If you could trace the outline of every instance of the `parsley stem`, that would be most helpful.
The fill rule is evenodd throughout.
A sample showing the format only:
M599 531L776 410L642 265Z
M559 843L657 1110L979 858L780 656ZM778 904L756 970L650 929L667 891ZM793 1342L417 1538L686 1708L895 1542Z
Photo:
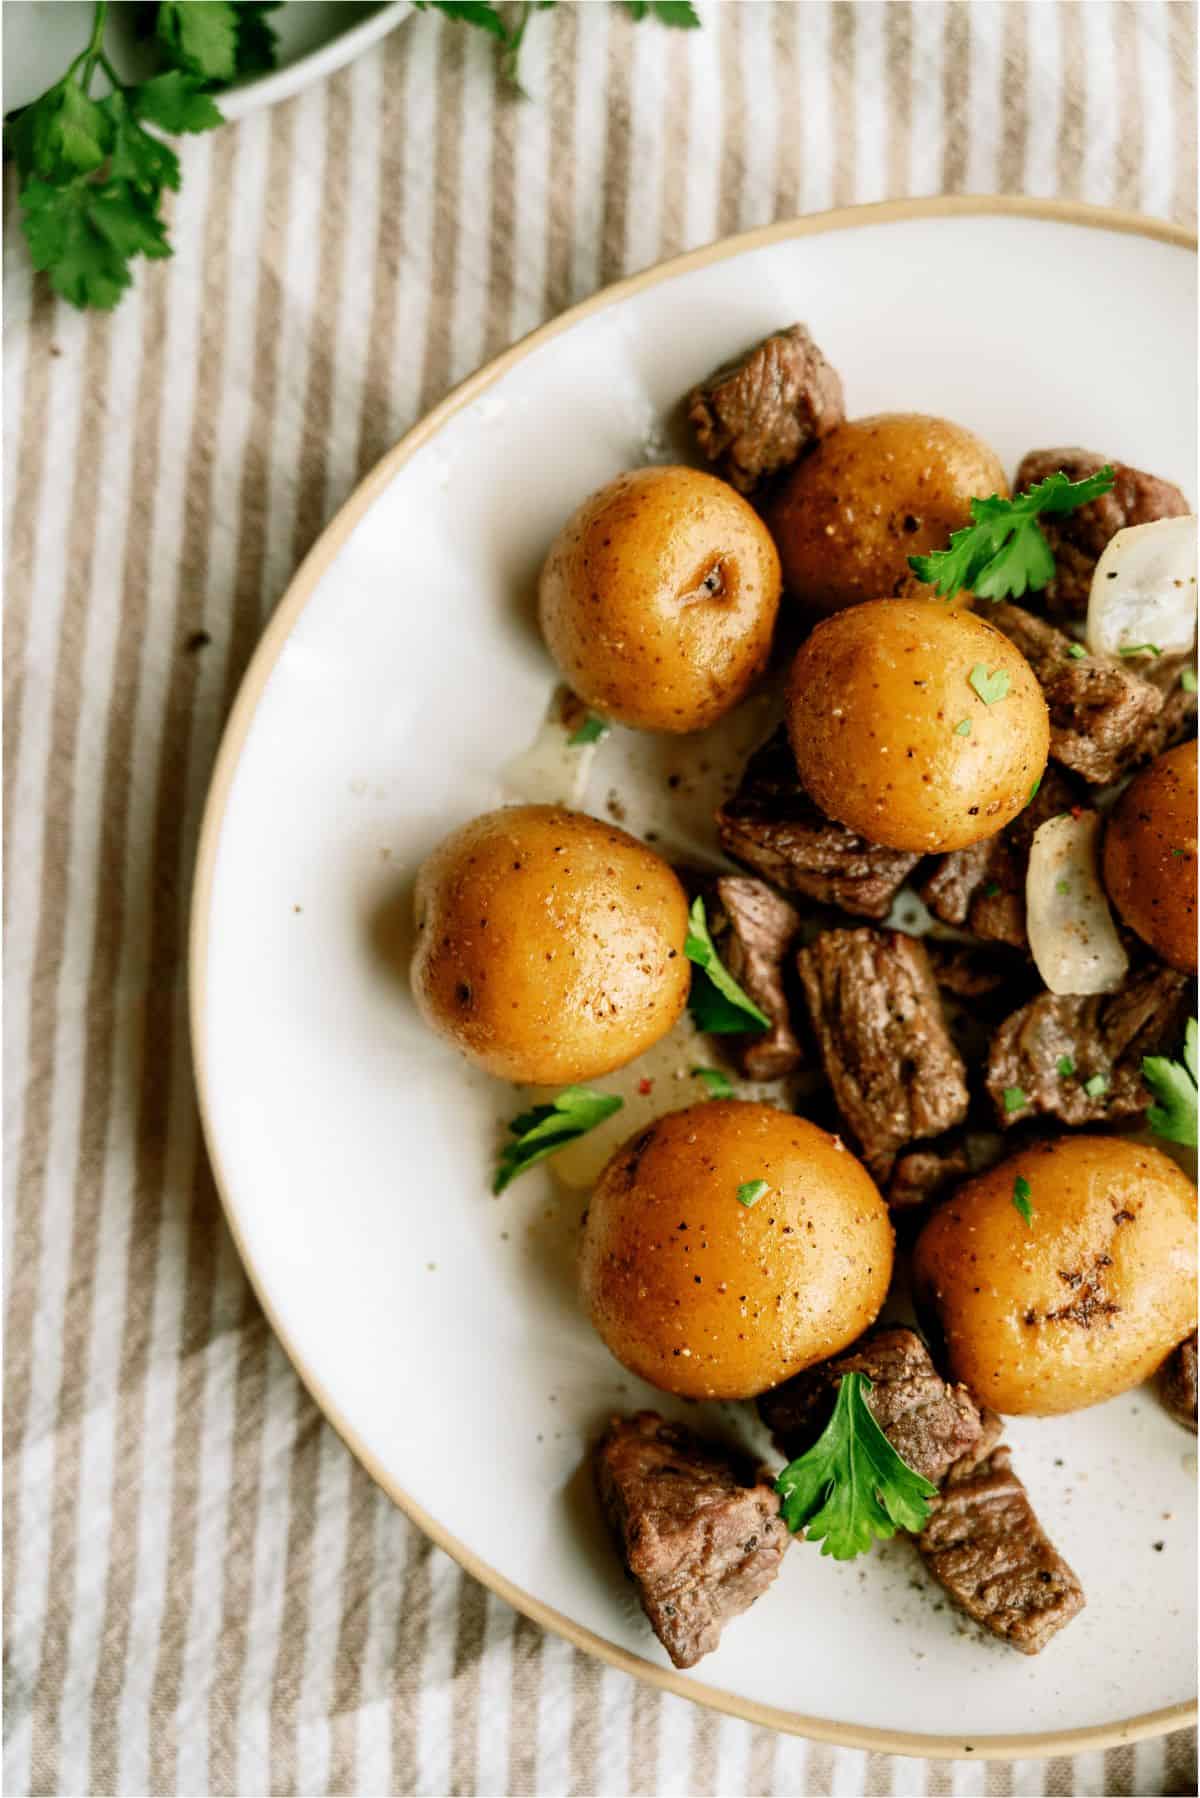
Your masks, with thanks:
M97 62L103 59L103 44L108 6L108 0L96 0L91 35L87 49L84 53L84 67L81 84L85 93L89 91L92 77Z

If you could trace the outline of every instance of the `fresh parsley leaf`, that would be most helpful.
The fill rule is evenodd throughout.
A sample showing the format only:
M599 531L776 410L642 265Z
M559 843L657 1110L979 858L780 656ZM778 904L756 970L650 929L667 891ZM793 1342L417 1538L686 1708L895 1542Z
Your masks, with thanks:
M605 720L595 715L588 715L573 733L567 739L569 746L578 746L596 743L603 739L609 732L610 726Z
M1102 1073L1097 1073L1083 1083L1083 1089L1086 1095L1092 1098L1097 1098L1101 1096L1108 1090L1110 1083L1109 1077Z
M230 82L237 73L238 28L238 9L227 0L162 0L157 11L156 34L168 58L175 66L208 82Z
M952 533L948 549L909 558L909 564L920 580L931 584L945 598L966 587L980 598L1018 597L1045 587L1054 575L1054 557L1037 521L1038 515L1068 512L1109 492L1115 479L1111 466L1075 483L1061 470L1011 500L995 495L970 500L971 523Z
M1187 1023L1182 1064L1167 1057L1145 1057L1142 1063L1143 1078L1157 1101L1148 1111L1147 1118L1151 1129L1163 1139L1192 1147L1197 1147L1197 1020L1193 1018Z
M972 666L968 677L971 687L985 704L991 706L1004 698L1009 691L1011 683L1008 673L1003 670L988 670L983 663Z
M506 44L509 36L508 28L497 6L486 0L413 0L417 10L436 10L448 18L475 26L488 32Z
M1009 1114L1024 1108L1030 1103L1023 1089L1017 1086L1004 1088L1003 1095L1003 1103L1005 1112Z
M869 1549L875 1539L890 1539L898 1529L918 1533L929 1519L929 1500L936 1495L936 1487L902 1460L880 1427L866 1402L873 1385L862 1373L854 1372L842 1376L832 1417L819 1439L807 1452L784 1468L776 1483L784 1521L792 1532L803 1531L807 1541L822 1541L821 1553L846 1561Z
M759 1178L739 1185L737 1193L737 1200L739 1204L747 1208L752 1208L765 1194L769 1188L768 1182L764 1178Z
M136 116L172 133L190 133L210 129L223 122L219 109L198 78L180 69L171 69L149 79L132 90L132 105Z
M1197 676L1196 671L1190 668L1184 668L1180 675L1180 684L1186 692L1193 693L1197 691Z
M697 1066L691 1070L693 1076L701 1080L707 1088L711 1099L728 1099L734 1097L734 1088L727 1076L719 1069Z
M954 734L965 737L970 735L971 731L971 720L964 718L954 727Z
M102 166L111 145L109 127L100 103L93 101L71 71L60 81L7 122L5 135L21 175L27 177L35 174L59 183Z
M721 962L709 932L703 898L697 896L689 914L689 932L685 944L685 954L699 972L693 975L689 1005L698 1028L708 1033L727 1034L768 1029L771 1022L743 991Z
M279 6L280 0L235 0L235 10L238 14L237 75L241 79L268 72L276 67L278 59L278 36L265 15Z
M125 257L114 245L111 234L95 229L91 219L92 189L82 182L57 187L34 178L26 183L20 198L24 229L34 268L48 273L54 289L77 306L107 309L115 305L130 280Z
M1027 1226L1031 1226L1033 1215L1031 1200L1031 1187L1029 1182L1022 1174L1015 1177L1012 1201L1014 1207L1022 1217Z
M1072 1057L1067 1054L1059 1058L1057 1065L1057 1071L1062 1078L1070 1078L1076 1072L1076 1065Z
M650 15L666 26L685 29L700 28L701 21L691 0L623 0L626 9L634 19L639 21Z
M620 1096L599 1093L581 1085L565 1088L551 1103L537 1106L513 1119L508 1127L515 1140L505 1144L500 1155L492 1190L497 1196L521 1173L603 1122L623 1106Z
M113 150L108 172L110 180L130 182L145 199L155 198L164 188L177 191L180 183L180 162L172 149L153 133L144 130L133 113L128 99L122 90L114 90L102 103L113 127ZM150 104L169 106L169 98L158 94Z

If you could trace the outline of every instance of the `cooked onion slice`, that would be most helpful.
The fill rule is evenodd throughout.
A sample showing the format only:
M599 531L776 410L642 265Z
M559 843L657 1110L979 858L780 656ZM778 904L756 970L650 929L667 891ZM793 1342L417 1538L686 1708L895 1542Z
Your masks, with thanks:
M1111 539L1097 563L1090 591L1087 624L1087 645L1093 654L1117 655L1148 646L1145 653L1189 653L1196 640L1197 571L1197 520L1193 515L1163 519L1121 530Z
M1035 833L1031 848L1026 885L1027 929L1033 959L1048 989L1056 995L1085 995L1110 991L1119 986L1128 969L1128 959L1119 939L1099 874L1098 851L1101 818L1096 812L1083 812L1077 817L1069 812L1047 820Z

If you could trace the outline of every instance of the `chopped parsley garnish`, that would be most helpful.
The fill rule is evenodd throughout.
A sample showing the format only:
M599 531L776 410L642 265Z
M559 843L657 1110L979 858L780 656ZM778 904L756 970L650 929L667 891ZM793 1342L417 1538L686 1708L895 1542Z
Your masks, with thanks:
M1031 803L1036 797L1040 789L1042 778L1040 774L1032 783L1027 803Z
M1069 896L1071 889L1069 880L1065 878L1061 878L1056 881L1056 892L1062 896Z
M1197 676L1195 670L1186 667L1180 674L1180 684L1186 692L1193 693L1197 691Z
M1076 1072L1076 1065L1072 1057L1067 1054L1059 1058L1057 1065L1057 1071L1062 1078L1070 1078Z
M1090 1098L1098 1098L1109 1089L1110 1082L1109 1077L1102 1073L1097 1073L1083 1083L1083 1090Z
M737 1196L738 1203L747 1208L753 1208L769 1189L769 1184L763 1177L740 1184L738 1189Z
M999 883L994 880L990 880L984 884L983 892L985 897L995 897L999 895L1002 889Z
M685 953L699 972L693 975L689 1005L695 1024L703 1031L718 1035L770 1029L770 1020L744 992L721 962L709 932L703 897L696 897L689 915L689 932L685 944Z
M1085 647L1081 643L1073 642L1068 646L1067 653L1072 659L1085 659L1088 653Z
M1010 1114L1023 1108L1028 1105L1029 1101L1023 1089L1014 1086L1005 1088L1003 1092L1003 1103L1005 1112Z
M971 732L971 723L969 719L965 718L954 726L954 734L961 736L968 736Z
M1197 1020L1193 1018L1187 1022L1182 1064L1167 1057L1145 1057L1142 1063L1143 1078L1157 1101L1148 1111L1147 1118L1151 1129L1163 1139L1192 1147L1197 1147Z
M726 1099L734 1097L734 1088L727 1076L720 1069L696 1066L691 1071L693 1076L701 1080L707 1088L711 1099Z
M844 1561L868 1550L875 1539L888 1540L900 1529L917 1534L929 1519L929 1502L938 1489L902 1459L878 1424L866 1400L873 1387L865 1375L854 1371L841 1377L833 1415L813 1447L782 1470L775 1487L781 1498L781 1515L788 1528L822 1544L821 1553Z
M1135 645L1121 646L1119 652L1122 657L1130 657L1148 654L1156 658L1162 655L1161 648L1149 642Z
M597 743L608 734L610 727L607 721L590 713L567 739L569 746L579 746Z
M1015 1179L1012 1200L1013 1206L1020 1214L1027 1226L1032 1226L1033 1211L1031 1201L1031 1187L1029 1182L1023 1175L1018 1175Z
M969 683L980 699L988 706L997 703L1005 697L1009 691L1011 683L1008 673L1003 670L989 670L981 663L972 667L968 677Z
M514 1139L502 1148L493 1184L493 1193L498 1195L519 1175L538 1162L594 1128L623 1107L623 1099L616 1095L603 1094L582 1086L565 1088L551 1103L536 1106L513 1119L508 1127Z
M1107 466L1094 475L1073 483L1061 469L1011 500L994 495L970 500L971 524L953 532L948 549L909 558L909 565L923 582L931 583L939 595L950 597L965 587L981 598L997 600L1043 589L1054 576L1055 565L1052 551L1037 521L1039 515L1069 512L1106 494L1113 486L1114 470Z

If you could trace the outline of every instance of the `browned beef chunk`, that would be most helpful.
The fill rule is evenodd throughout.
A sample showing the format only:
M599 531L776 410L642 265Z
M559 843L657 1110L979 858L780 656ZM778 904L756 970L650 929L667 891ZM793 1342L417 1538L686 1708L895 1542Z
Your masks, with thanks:
M1010 825L993 837L939 857L919 891L927 906L942 922L968 928L978 937L1026 950L1025 885L1032 836L1042 823L1078 802L1086 790L1054 766L1048 766L1033 800Z
M823 1431L833 1411L839 1383L846 1373L862 1372L873 1384L867 1401L878 1423L906 1464L937 1485L942 1482L951 1466L974 1447L982 1431L980 1411L964 1386L947 1384L938 1374L924 1344L913 1330L898 1327L873 1329L846 1353L806 1370L758 1399L758 1408L779 1449L789 1461L807 1451Z
M982 950L970 944L944 941L927 936L924 941L937 985L942 991L965 1000L986 999L1012 985L1013 961L1001 952Z
M969 1454L949 1476L917 1545L926 1565L956 1604L983 1627L1028 1655L1038 1653L1056 1632L1083 1608L1086 1600L1077 1577L1049 1541L1036 1518L1024 1486L1011 1469L1010 1451L1001 1444L979 1461Z
M1143 1056L1175 1053L1183 1036L1188 1010L1188 980L1183 974L1152 964L1128 977L1119 992L1087 997L1058 997L1045 992L1007 1018L996 1033L989 1058L986 1082L1000 1122L1006 1127L1026 1121L1036 1113L1051 1114L1070 1126L1090 1124L1143 1113L1153 1100L1140 1075ZM1024 1103L1005 1104L1005 1092L1023 1094ZM1098 1079L1105 1084L1089 1095L1087 1084Z
M969 1106L964 1064L948 1033L927 952L918 940L898 932L868 928L824 931L796 957L813 1029L838 1112L876 1179L886 1180L898 1151L916 1139L934 1136L961 1122Z
M757 1006L773 1021L770 1030L725 1038L748 1079L769 1080L785 1076L801 1066L805 1056L792 1026L790 1005L784 979L791 973L791 954L801 922L793 906L762 881L749 876L723 876L704 883L707 916L713 940L727 969Z
M1182 677L1185 670L1195 669L1192 656L1164 656L1150 660L1139 660L1139 672L1163 697L1162 709L1148 724L1136 754L1129 758L1124 771L1130 772L1194 734L1196 729L1198 698L1195 688L1184 687Z
M1113 535L1121 528L1188 513L1189 507L1184 494L1173 484L1119 462L1111 462L1116 478L1111 492L1071 513L1043 517L1039 523L1055 556L1056 574L1042 596L1051 613L1083 617L1086 613L1094 566ZM1075 482L1099 471L1107 459L1076 447L1031 451L1024 457L1016 472L1014 491L1022 491L1061 469Z
M1164 1406L1175 1419L1194 1434L1197 1433L1197 1377L1198 1345L1197 1332L1193 1333L1169 1355L1159 1374L1159 1388Z
M722 847L732 856L779 887L862 916L884 918L900 886L919 858L912 854L879 847L825 816L800 787L785 731L781 729L750 758L738 789L717 813L716 822Z
M888 1207L896 1211L910 1210L926 1203L967 1177L970 1171L970 1161L965 1142L952 1136L941 1141L908 1149L897 1158L886 1191Z
M1003 602L988 606L984 616L1008 637L1029 661L1044 692L1050 716L1050 756L1091 784L1109 784L1143 758L1147 731L1164 707L1163 694L1130 665L1109 657L1070 656L1070 638L1024 608Z
M647 1411L626 1419L614 1418L594 1453L593 1468L601 1504L646 1615L675 1666L688 1668L716 1647L725 1624L748 1608L773 1581L792 1537L779 1517L779 1500L768 1471L702 1442L690 1432Z
M760 482L795 463L812 445L843 421L845 413L841 380L801 323L770 335L740 357L720 367L688 395L688 417L702 453L734 487L750 494Z

